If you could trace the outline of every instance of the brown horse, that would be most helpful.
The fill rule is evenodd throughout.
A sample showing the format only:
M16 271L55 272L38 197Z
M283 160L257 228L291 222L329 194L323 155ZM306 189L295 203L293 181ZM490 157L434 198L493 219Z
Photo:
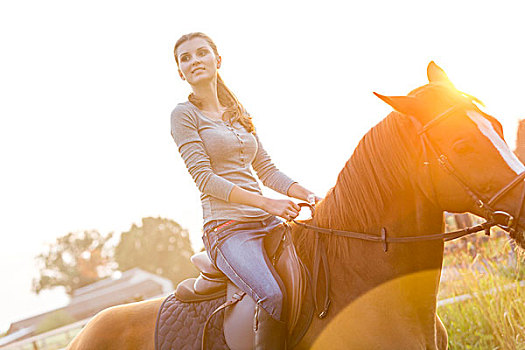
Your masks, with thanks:
M326 234L318 234L326 249L329 271L331 304L327 316L322 319L315 317L297 349L447 349L447 333L436 312L437 295L440 278L444 246L443 238L417 241L418 237L441 232L443 225L443 211L474 213L507 228L520 247L525 248L524 232L525 218L520 215L523 199L522 191L525 168L514 156L503 140L502 129L497 120L481 111L473 102L477 100L456 90L441 69L431 61L427 71L429 83L413 91L408 96L388 97L377 95L396 109L365 135L340 173L336 184L317 207L315 217L307 222L318 227L358 232L378 238L385 231L391 241L403 236L408 242L377 242ZM96 315L70 344L69 349L154 349L154 330L156 317L162 298L109 308ZM309 269L313 268L315 230L293 224L292 233L297 252ZM318 284L318 293L324 294L323 283ZM320 281L325 277L321 269Z

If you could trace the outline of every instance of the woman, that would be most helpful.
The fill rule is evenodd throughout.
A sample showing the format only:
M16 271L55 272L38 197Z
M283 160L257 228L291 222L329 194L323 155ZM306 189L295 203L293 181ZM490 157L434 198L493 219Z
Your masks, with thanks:
M187 101L177 105L171 116L171 132L187 168L201 192L204 224L204 244L210 258L237 286L251 296L259 306L258 327L255 337L255 349L285 349L286 331L283 309L286 305L284 285L269 260L264 248L263 240L267 233L282 223L277 216L289 221L297 216L300 209L296 203L287 199L273 199L264 197L251 170L253 168L264 185L288 196L307 201L318 201L319 198L277 169L265 151L256 133L251 118L233 94L225 85L218 73L222 60L213 41L203 33L191 33L181 37L175 45L174 52L180 77L189 83L192 91Z

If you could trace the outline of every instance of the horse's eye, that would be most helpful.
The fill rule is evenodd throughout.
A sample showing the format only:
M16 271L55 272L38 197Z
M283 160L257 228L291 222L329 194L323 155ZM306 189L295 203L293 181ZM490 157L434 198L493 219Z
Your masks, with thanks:
M457 153L460 154L464 154L469 153L474 151L474 149L473 145L469 142L465 140L460 140L456 142L455 142L453 146L453 150Z

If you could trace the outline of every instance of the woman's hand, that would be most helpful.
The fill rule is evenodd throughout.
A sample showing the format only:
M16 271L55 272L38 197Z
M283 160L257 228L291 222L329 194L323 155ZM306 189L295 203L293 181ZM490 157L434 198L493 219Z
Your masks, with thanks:
M315 195L314 193L298 184L299 183L293 183L288 190L287 196L291 197L305 201L313 205L317 204L318 202L322 200L322 198Z
M322 198L312 193L307 196L307 200L306 201L310 204L314 205L318 203L318 202L322 200Z
M294 202L290 200L286 199L274 199L266 198L265 204L263 208L264 210L273 215L281 217L287 221L291 221L297 217L301 208Z
M300 206L291 200L287 199L273 199L265 197L257 193L250 192L239 187L240 186L235 185L230 193L229 198L229 202L244 204L262 209L270 214L281 217L288 221L295 219L298 215L300 210ZM316 203L322 198L316 196L311 192L307 190L301 190L302 193L294 198L309 201L311 200ZM291 187L292 193L303 188L298 185ZM289 190L289 195L292 194Z

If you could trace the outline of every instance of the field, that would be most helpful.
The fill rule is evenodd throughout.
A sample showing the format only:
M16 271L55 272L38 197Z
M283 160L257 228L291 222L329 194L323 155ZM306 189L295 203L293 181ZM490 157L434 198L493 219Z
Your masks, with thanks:
M492 349L525 350L525 258L523 252L518 252L505 233L493 228L493 238L489 239L481 234L446 244L444 267L439 294L440 305L437 311L449 333L449 349Z

